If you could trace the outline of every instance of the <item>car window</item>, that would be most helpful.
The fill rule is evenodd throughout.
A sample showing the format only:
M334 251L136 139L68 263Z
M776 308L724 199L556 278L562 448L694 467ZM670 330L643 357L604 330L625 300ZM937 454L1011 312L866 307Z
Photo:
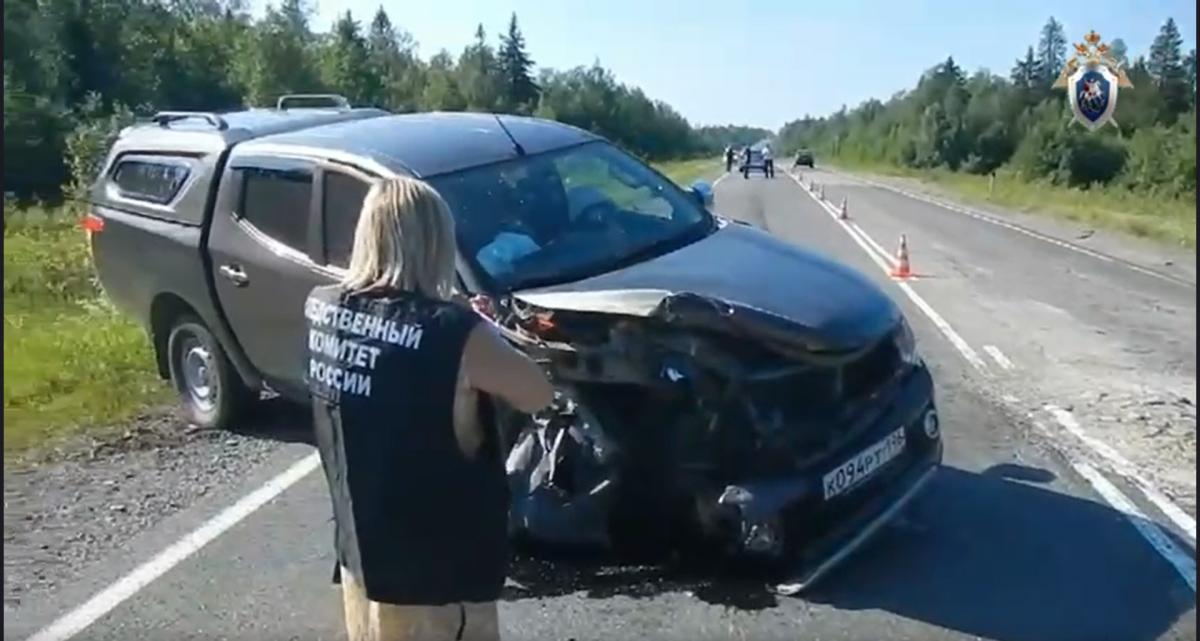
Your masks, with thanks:
M596 156L568 155L555 160L555 165L568 194L579 194L600 193L610 203L628 211L668 219L673 212L671 204L653 187L615 169ZM569 198L570 215L572 220L583 213L583 209L594 204L585 198Z
M324 175L323 194L323 220L326 263L338 267L344 268L348 266L356 226L360 215L363 202L369 189L369 184L355 177L335 171L326 171Z
M242 204L239 214L260 231L287 246L304 253L307 246L307 226L312 195L312 174L309 170L291 169L284 170L259 168L244 168L243 173L244 178Z
M171 202L177 194L190 174L189 166L180 162L130 159L120 161L114 171L112 179L121 197L158 204L165 204Z
M676 249L709 232L714 221L690 195L634 158L607 143L597 142L430 178L432 184L447 201L454 216L460 252L491 289L505 291L580 279Z

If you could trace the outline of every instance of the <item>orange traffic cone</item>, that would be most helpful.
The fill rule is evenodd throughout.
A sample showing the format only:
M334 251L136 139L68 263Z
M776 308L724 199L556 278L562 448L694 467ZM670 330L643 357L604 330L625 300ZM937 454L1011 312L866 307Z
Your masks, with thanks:
M843 221L849 219L848 212L847 204L847 200L845 196L844 196L841 202L840 213L840 217Z
M890 275L894 278L901 279L906 279L912 276L909 257L906 235L901 233L899 241L899 247L896 254L897 264L891 271Z

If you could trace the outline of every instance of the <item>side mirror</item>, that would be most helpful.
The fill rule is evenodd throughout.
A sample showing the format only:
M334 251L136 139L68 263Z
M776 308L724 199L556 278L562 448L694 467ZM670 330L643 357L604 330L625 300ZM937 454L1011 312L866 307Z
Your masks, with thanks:
M712 186L704 181L696 181L691 186L690 191L702 207L709 208L713 207L714 197Z

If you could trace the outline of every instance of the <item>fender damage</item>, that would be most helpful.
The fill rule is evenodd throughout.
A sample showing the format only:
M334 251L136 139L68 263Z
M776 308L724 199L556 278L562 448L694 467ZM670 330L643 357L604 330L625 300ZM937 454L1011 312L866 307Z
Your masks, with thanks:
M890 301L882 313L857 315L854 327L831 328L723 297L657 289L582 288L570 291L519 293L502 301L495 321L505 334L553 373L559 393L555 406L531 420L512 414L500 426L510 452L507 462L514 536L546 543L624 548L651 545L706 545L728 553L777 560L810 557L813 568L824 567L842 543L854 540L891 507L886 490L903 493L907 477L940 461L940 438L913 446L903 462L890 463L878 490L857 489L835 505L821 496L822 477L882 426L920 422L933 411L932 383L911 347L912 336Z

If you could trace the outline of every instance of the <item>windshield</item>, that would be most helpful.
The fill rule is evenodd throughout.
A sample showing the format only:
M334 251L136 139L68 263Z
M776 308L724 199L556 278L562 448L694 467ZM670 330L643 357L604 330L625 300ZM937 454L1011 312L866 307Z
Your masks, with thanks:
M668 252L693 241L713 228L713 219L694 198L632 157L606 143L598 142L431 178L430 182L448 203L455 217L459 250L491 290L506 291L576 280Z

